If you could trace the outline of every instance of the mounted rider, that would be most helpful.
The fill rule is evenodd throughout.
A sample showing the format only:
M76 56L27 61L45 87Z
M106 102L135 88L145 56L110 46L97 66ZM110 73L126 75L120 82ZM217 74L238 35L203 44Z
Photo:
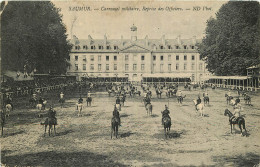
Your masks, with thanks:
M81 96L80 97L78 101L79 104L82 104L83 102L83 100Z
M165 109L166 110L162 111L162 126L163 124L163 119L166 117L170 118L171 120L170 115L169 117L170 111L168 109L167 105L165 105Z
M7 94L5 102L5 105L10 104L13 110L13 108L12 99L9 94Z
M230 119L235 122L236 121L239 116L240 118L240 112L242 109L242 107L240 103L240 99L236 99L234 107L234 110L233 115Z
M145 98L146 105L145 103L145 107L149 104L151 104L151 99L148 97Z
M55 121L55 125L57 125L57 123L56 112L52 106L51 106L48 112L48 118L50 119L54 119Z
M182 97L183 95L181 90L178 90L177 95L176 93L177 99L183 98Z
M119 122L119 126L121 126L121 122L120 115L117 109L116 105L114 105L113 116L113 117L118 118Z
M61 92L60 95L60 102L64 102L65 101L63 92Z
M195 106L197 110L197 104L198 106L201 102L200 94L199 96L198 94L198 99L195 101L197 102Z

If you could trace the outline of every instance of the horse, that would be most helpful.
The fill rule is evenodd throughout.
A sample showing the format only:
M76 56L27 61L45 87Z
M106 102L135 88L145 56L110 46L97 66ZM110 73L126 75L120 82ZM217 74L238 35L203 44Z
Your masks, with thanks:
M123 95L120 101L122 102L120 103L123 107L124 106L125 98L125 96Z
M161 94L162 94L161 90L158 90L157 88L156 92L157 98L161 98Z
M65 99L64 98L60 98L59 101L62 109L64 107Z
M145 108L146 108L147 113L148 117L150 115L152 115L152 108L153 108L152 104L146 104Z
M232 113L227 109L224 111L224 115L227 116L228 114L229 118L229 122L231 127L231 135L232 133L232 124L234 129L234 125L237 124L238 124L239 127L241 132L241 136L243 136L242 129L241 125L243 125L243 128L247 134L247 132L245 126L245 119L242 117L238 117L234 122L233 118L234 118Z
M9 118L10 115L11 110L12 112L12 105L10 104L6 104L5 111L6 109L6 114Z
M231 99L233 99L233 97L232 96L228 96L226 93L225 95L227 103L228 104L230 104Z
M33 98L31 98L30 97L29 102L30 107L35 107L37 103L37 99Z
M114 116L111 120L111 138L112 140L113 133L114 131L114 137L115 135L117 139L118 134L119 122L119 118L115 117Z
M206 93L203 93L203 97L204 105L208 104L209 106L209 97L204 94Z
M183 99L187 96L185 95L183 96L179 96L177 97L178 103L180 103L181 106L183 101Z
M133 95L134 93L134 97L137 93L140 97L141 93L140 91L134 91Z
M204 105L208 104L209 106L209 98L210 97L207 96L203 97L204 103Z
M167 136L170 130L171 126L171 118L169 117L163 117L163 124L164 128L165 138L167 138Z
M52 128L53 125L54 133L54 137L56 135L56 131L55 127L57 124L57 120L54 118L46 118L45 122L40 124L45 126L45 130L44 135L45 137L47 126L49 126L49 135L50 137L50 132Z
M111 96L112 90L110 89L108 90L109 98Z
M121 104L116 104L116 109L119 111L121 111Z
M6 115L4 111L1 111L1 136L3 136L4 127L6 118Z
M199 111L202 117L203 115L204 117L204 107L202 103L201 103L196 106L197 102L196 100L193 100L195 107L196 111Z
M251 105L252 105L251 102L251 97L249 95L245 95L244 98L246 104Z
M87 106L91 106L92 98L93 97L87 97L86 102L87 100Z
M83 108L83 104L81 103L76 103L76 109L78 112L78 116L82 116L81 113L81 112Z

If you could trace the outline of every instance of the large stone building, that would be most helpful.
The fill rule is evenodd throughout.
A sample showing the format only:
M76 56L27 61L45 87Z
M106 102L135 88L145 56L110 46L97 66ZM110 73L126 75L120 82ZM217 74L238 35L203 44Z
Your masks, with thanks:
M172 78L167 81L172 81L177 78L189 78L193 82L200 82L204 76L209 74L205 68L205 64L198 53L196 44L200 43L202 41L194 37L191 39L183 39L179 36L175 39L166 39L164 35L159 39L149 39L147 35L144 39L137 39L137 27L133 25L131 28L131 39L122 39L107 39L106 34L103 39L93 39L89 34L88 39L78 39L75 35L71 41L73 48L70 55L70 63L71 65L68 70L68 74L73 75L77 75L79 79L86 76L93 77L127 77L129 81L140 81L146 78L156 78L160 77L165 78Z

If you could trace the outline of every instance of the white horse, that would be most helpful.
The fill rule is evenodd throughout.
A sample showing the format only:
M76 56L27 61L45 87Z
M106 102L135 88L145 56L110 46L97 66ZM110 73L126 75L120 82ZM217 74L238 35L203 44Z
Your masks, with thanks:
M230 102L230 103L233 107L235 104L235 99L231 99Z
M76 103L76 111L78 111L78 116L82 116L81 112L83 109L83 103Z
M196 110L197 112L198 110L201 114L201 116L204 116L204 105L201 103L197 105ZM197 103L197 101L196 100L193 100L195 107Z
M9 116L10 114L10 110L11 112L12 108L11 104L6 104L6 108L5 106L6 111L6 115Z

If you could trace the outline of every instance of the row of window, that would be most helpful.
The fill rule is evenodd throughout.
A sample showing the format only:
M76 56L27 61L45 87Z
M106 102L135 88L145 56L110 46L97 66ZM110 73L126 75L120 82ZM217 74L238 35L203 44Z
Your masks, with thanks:
M163 61L165 56L163 55L162 55L158 58L162 61ZM129 59L129 55L125 55L125 61L128 61ZM172 55L168 55L168 61L171 61L172 57ZM175 58L176 60L180 60L180 56L178 55L176 55ZM141 57L142 62L143 61L145 60L145 56L143 54ZM156 61L157 57L156 55L153 55L153 61ZM93 61L94 61L94 55L91 55L90 60ZM137 60L137 55L134 55L133 58L134 61ZM110 56L107 55L106 57L106 61L109 61ZM191 57L191 60L195 60L195 56L193 54ZM101 61L101 55L98 55L98 61ZM184 55L183 60L187 60L187 55ZM77 56L75 56L75 61L78 61L79 57ZM117 61L117 56L114 56L114 61ZM83 59L83 61L86 61L86 56L84 56ZM201 55L200 57L200 61L202 59Z
M168 50L173 49L180 49L182 48L178 45L175 45L175 47L173 47L170 45L165 46L161 45L159 47L161 50L166 49L170 49ZM87 50L88 49L94 50L96 49L96 46L95 45L91 45L89 48L87 45L83 45L83 49ZM115 46L117 45L110 47L112 46L108 45L106 46L106 50L112 50L113 47L114 50L118 50L118 46ZM188 47L187 45L183 45L183 49L195 49L195 46L192 46ZM104 50L104 46L100 45L98 46L97 47L100 50ZM80 50L81 47L78 44L76 47L75 45L75 50ZM155 44L153 48L156 49L157 49L156 45Z
M160 71L163 72L164 70L164 64L160 64ZM129 71L129 64L125 64L125 71ZM168 64L168 71L172 71L172 64ZM136 71L137 69L137 64L133 64L133 71ZM145 69L145 64L141 64L141 71L144 71ZM94 69L94 64L90 64L90 70L93 71ZM183 68L183 70L187 70L187 65L188 64L184 63ZM98 71L101 71L102 64L98 64ZM179 68L179 64L177 63L175 67L175 70L180 70ZM194 70L195 66L195 65L193 62L191 65L191 70ZM156 64L153 64L152 69L152 71L155 71L156 67ZM202 70L202 66L203 66L201 62L199 65L199 70ZM75 64L75 70L78 70L78 64ZM86 64L83 64L83 70L86 70ZM109 70L109 64L106 64L106 70ZM114 64L114 70L117 70L117 64Z

